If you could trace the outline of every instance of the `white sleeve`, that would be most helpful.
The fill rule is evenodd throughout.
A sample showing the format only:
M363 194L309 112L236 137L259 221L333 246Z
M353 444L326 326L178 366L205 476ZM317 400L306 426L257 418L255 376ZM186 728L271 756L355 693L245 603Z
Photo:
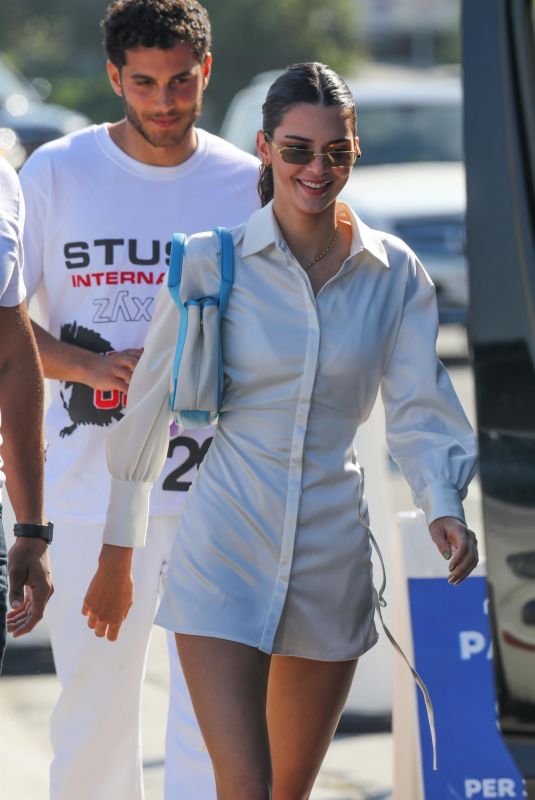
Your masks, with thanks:
M460 404L447 373L436 353L436 341L438 333L438 315L434 287L422 266L413 255L411 257L402 318L396 341L383 377L381 389L385 410L388 448L393 458L399 465L412 490L415 505L425 512L428 524L439 517L451 516L464 520L462 502L477 465L475 436Z
M0 168L0 306L9 307L14 307L18 305L24 300L26 293L22 275L23 258L22 237L24 222L24 203L19 183L15 172L3 159Z
M169 426L173 417L169 404L171 371L176 347L180 314L165 284L159 291L143 352L133 374L128 393L125 415L107 436L107 460L112 479L111 491L103 537L103 543L129 547L144 546L147 527L150 490L163 469L169 442ZM182 272L180 294L183 298L218 294L220 287L220 258L218 238L213 232L203 232L188 237Z
M37 157L41 155L37 152L26 163L20 173L20 178L26 209L26 219L23 238L24 248L24 279L28 294L28 301L34 296L43 278L44 266L43 260L46 249L47 216L50 205L50 179L48 165L44 163L44 159Z
M177 338L179 319L179 312L164 284L158 293L153 320L150 325L143 353L134 371L128 393L125 415L109 433L107 439L107 452L108 468L112 475L111 491L103 537L104 543L128 547L144 546L148 519L149 495L153 484L161 472L166 458L169 440L169 427L172 417L169 407L170 376Z

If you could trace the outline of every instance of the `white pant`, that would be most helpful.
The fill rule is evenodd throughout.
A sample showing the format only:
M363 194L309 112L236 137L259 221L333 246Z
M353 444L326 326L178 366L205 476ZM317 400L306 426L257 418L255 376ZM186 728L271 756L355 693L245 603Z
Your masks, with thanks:
M134 603L115 643L97 638L81 614L83 598L96 568L101 545L102 529L100 525L74 524L55 519L54 541L50 549L55 590L47 611L56 670L61 686L61 693L51 718L51 739L54 755L51 767L50 800L143 800L140 712L142 684L150 635L162 577L177 525L177 517L151 517L146 546L134 552ZM202 739L193 711L176 652L174 637L169 635L171 691L166 742L165 800L215 800L215 788L212 768L207 752L200 747Z

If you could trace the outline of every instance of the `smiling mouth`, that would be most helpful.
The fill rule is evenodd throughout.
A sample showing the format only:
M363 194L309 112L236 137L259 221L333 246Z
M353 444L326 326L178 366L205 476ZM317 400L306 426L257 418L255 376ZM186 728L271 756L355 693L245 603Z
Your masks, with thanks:
M307 193L316 196L324 195L333 181L305 181L301 179L296 179L296 181Z

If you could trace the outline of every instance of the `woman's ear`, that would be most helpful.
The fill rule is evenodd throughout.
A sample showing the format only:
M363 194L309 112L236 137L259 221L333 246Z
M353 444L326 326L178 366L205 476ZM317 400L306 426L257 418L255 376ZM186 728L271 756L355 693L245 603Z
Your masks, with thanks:
M269 166L271 163L271 148L269 144L266 139L263 131L259 130L256 136L256 143L257 153L259 158L265 166Z

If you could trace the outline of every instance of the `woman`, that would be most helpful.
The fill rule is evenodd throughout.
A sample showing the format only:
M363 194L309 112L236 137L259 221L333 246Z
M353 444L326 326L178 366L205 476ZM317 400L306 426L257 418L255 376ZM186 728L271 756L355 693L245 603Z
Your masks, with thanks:
M338 197L360 152L353 97L343 80L326 66L314 63L293 65L273 83L263 108L263 131L258 133L263 208L233 232L236 278L223 323L225 386L222 410L214 440L184 508L157 622L176 633L177 646L200 726L214 766L219 800L296 800L308 797L340 716L359 657L376 642L369 527L361 473L352 447L357 426L368 417L380 387L385 402L389 448L411 485L416 504L425 510L434 542L449 564L450 582L457 586L477 564L476 538L465 526L461 501L475 468L473 435L435 350L437 315L433 285L412 252L397 238L368 229ZM109 463L114 479L101 564L88 592L84 612L98 635L115 639L133 597L129 566L133 546L143 544L148 492L165 459L169 423L168 388L178 322L176 308L164 291L129 392L128 412L109 437ZM202 233L189 239L183 273L195 267L204 293L218 291L219 259L214 237Z

